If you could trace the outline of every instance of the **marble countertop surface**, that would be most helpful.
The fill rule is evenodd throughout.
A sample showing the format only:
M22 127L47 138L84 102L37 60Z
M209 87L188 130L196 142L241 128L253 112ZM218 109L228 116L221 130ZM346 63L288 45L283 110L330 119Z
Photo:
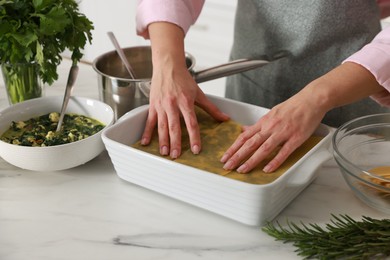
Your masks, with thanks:
M117 259L222 259L226 260L241 259L301 259L294 251L295 247L275 240L261 231L260 227L253 227L245 225L124 181L117 176L107 153L103 153L84 165L72 169L55 172L35 172L19 169L9 164L0 158L0 260L22 260ZM364 215L376 218L388 218L389 216L368 207L355 197L344 181L333 159L318 169L318 177L282 211L276 219L282 223L288 220L296 222L325 224L330 222L331 214L347 214L358 220ZM98 99L97 75L89 64L81 64L73 95L89 97ZM45 95L63 95L70 63L65 59L59 68L60 79L52 86L47 86ZM0 109L8 106L2 78L0 81Z

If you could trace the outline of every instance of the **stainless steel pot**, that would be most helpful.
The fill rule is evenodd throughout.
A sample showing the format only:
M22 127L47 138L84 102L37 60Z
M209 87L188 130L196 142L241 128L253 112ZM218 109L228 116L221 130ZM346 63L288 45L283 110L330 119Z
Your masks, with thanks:
M150 82L152 75L152 58L150 46L138 46L136 47L123 48L124 52L134 71L136 79L131 79L125 67L116 51L110 51L96 58L93 63L93 68L98 74L98 78L99 96L102 101L110 105L114 111L117 119L127 112L141 105L148 104L149 100ZM266 59L254 60L245 59L237 60L224 64L196 72L194 71L195 59L192 55L186 53L186 61L188 70L191 72L196 82L198 83L238 73L260 67L269 63L271 61ZM282 57L279 53L275 58Z

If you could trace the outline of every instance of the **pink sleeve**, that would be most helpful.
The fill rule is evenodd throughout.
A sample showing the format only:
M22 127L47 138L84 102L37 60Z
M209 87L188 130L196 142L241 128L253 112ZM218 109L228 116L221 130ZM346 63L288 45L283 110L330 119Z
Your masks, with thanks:
M138 2L136 18L136 26L137 34L148 40L149 36L147 28L150 23L157 22L168 22L173 23L177 25L182 28L186 34L190 26L195 23L202 9L205 0L139 0Z
M354 62L361 65L371 72L374 76L380 85L381 85L385 88L381 93L371 96L373 99L382 105L390 107L390 27L383 30L374 38L372 42L363 47L362 49L351 56L343 62Z

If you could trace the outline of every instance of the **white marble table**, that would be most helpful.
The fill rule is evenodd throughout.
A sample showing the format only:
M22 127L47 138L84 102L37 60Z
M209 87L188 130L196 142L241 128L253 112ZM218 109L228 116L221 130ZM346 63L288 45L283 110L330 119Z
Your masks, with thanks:
M107 153L103 152L100 156L82 166L68 170L55 172L35 172L19 169L9 164L0 158L0 260L39 260L130 259L247 259L301 259L296 254L292 245L276 241L256 227L247 226L123 181L117 177ZM319 177L281 212L276 220L283 222L287 219L297 222L325 224L329 222L332 214L347 214L356 219L360 219L362 215L378 218L388 218L389 216L374 210L365 205L355 197L344 182L334 161L332 160L319 169ZM80 65L80 70L74 91L74 95L98 98L96 74L90 65ZM62 95L70 63L66 59L59 69L60 79L54 85L46 88L46 95ZM8 107L3 82L0 78L0 108Z

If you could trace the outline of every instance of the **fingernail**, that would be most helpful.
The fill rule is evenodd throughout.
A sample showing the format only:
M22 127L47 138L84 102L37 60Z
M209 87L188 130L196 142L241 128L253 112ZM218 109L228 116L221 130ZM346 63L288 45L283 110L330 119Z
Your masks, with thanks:
M229 156L229 154L225 153L220 160L220 162L224 163L228 160Z
M245 163L241 165L237 170L237 172L242 173L246 173L247 171L247 166Z
M222 167L226 170L231 170L233 167L233 162L231 161L229 161Z
M168 155L169 151L167 146L162 146L160 149L160 154L165 156Z
M271 166L270 165L266 165L263 169L263 171L267 173L271 171Z
M199 154L200 150L200 147L198 145L194 145L193 147L192 145L192 150L193 154Z
M141 145L147 145L147 139L146 138L142 138L141 143Z
M179 154L177 150L175 148L171 153L171 158L175 159L178 158Z

